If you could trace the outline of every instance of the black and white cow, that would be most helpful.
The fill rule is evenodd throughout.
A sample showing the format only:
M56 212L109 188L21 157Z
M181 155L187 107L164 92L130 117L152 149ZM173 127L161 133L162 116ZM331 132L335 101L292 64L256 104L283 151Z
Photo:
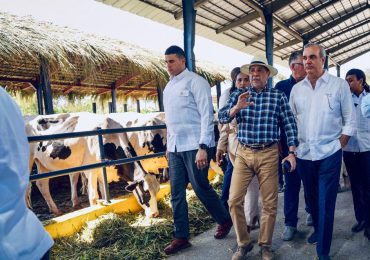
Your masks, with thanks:
M127 135L132 146L136 154L140 156L166 151L167 137L166 129L155 129L153 130L148 130L133 132L127 132ZM160 112L144 114L133 112L127 112L125 113L113 113L106 115L110 118L118 122L125 127L136 127L165 125L164 116L164 112ZM157 157L149 159L142 160L141 163L145 170L149 173L156 174L160 174L161 180L165 182L168 178L168 163L166 157Z
M97 136L91 136L87 137L82 137L34 143L30 143L30 168L35 161L40 173L52 171L100 162L100 158L99 145ZM107 129L122 128L122 125L111 118L101 115L89 113L70 113L68 114L59 114L44 116L38 116L26 124L26 131L29 136L47 135L51 134L75 132L95 130L99 127L103 129ZM107 172L108 182L116 181L120 178L124 179L128 184L148 216L158 216L158 212L156 194L159 190L159 184L155 177L146 173L142 166L139 162L137 162L111 167L107 167ZM106 158L112 160L125 158L134 156L135 152L129 141L126 133L116 134L103 135L104 150ZM98 197L97 182L102 183L101 176L101 169L95 169L84 172L88 179L88 188L90 205L96 204ZM61 214L50 194L48 180L39 180L36 183L47 203L51 212L57 215ZM70 174L71 180L72 202L75 207L78 203L77 192L76 188L78 177L76 174Z

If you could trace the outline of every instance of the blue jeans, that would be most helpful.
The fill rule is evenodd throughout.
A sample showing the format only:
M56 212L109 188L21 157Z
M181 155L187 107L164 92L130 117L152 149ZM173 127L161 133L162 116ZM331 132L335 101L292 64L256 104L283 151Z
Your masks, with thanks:
M341 149L332 155L324 159L316 161L297 159L297 163L298 171L302 179L307 198L307 202L313 221L314 229L317 235L318 241L316 249L318 255L329 255L332 238L333 228L334 214L339 180L341 167L342 153Z
M171 191L171 202L173 210L174 226L175 227L174 234L175 238L180 238L187 239L189 236L189 229L188 208L186 198L186 188L189 182L190 182L195 193L208 211L218 224L223 224L231 220L230 216L222 204L217 194L209 183L208 176L208 167L202 170L198 169L195 163L196 154L198 150L191 150L193 151L175 152L169 152L169 167ZM208 150L208 161L211 161L211 151Z
M228 201L229 197L229 193L231 182L232 174L233 170L233 166L231 161L228 157L227 162L227 167L225 172L224 173L222 188L221 196L220 199L227 211L229 211Z

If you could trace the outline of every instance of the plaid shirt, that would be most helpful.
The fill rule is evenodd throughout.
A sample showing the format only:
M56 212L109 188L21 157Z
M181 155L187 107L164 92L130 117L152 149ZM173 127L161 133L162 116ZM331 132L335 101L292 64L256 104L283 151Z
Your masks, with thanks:
M227 104L220 110L218 116L221 124L229 123L233 119L230 115L230 109L236 105L240 94L247 91L250 93L250 97L248 101L253 101L254 105L245 108L241 110L236 114L236 118L238 125L238 130L237 137L240 143L249 145L256 144L270 143L279 140L279 124L283 126L288 140L288 146L298 146L297 133L297 126L287 98L283 92L275 89L266 88L258 93L251 87L243 89L238 89L231 94Z

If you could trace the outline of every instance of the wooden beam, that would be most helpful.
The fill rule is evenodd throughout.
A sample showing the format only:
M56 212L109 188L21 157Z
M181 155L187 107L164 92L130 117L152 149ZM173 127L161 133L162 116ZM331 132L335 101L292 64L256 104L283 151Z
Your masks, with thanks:
M0 77L0 81L16 82L23 83L34 82L35 80L34 78L28 79L17 78L7 77Z
M306 11L301 13L295 17L287 21L286 24L290 25L298 21L300 21L309 16L320 11L329 6L333 5L341 0L327 0L326 2L321 4L322 5L316 6Z
M238 19L233 21L227 25L216 29L216 33L219 34L224 32L233 28L244 24L252 21L260 17L258 13L254 11L254 12L251 13Z
M67 94L71 92L75 86L70 86L66 88L62 91L64 93L62 94Z
M32 83L28 82L24 83L20 88L22 90L26 90L30 88L34 88L32 89L36 91L37 89Z
M303 39L301 35L292 29L279 19L275 17L274 16L273 22L274 20L274 24L275 24L281 28L282 29L289 33L289 34L293 36L297 39L301 41L303 41Z
M198 0L194 2L194 8L196 9L200 7L204 4L210 0ZM182 9L180 10L176 12L175 11L174 18L177 20L181 19L183 17L183 13Z
M112 91L111 90L111 89L104 89L100 91L96 94L101 95Z
M302 41L298 39L294 39L294 40L289 41L286 43L284 43L280 45L275 48L274 47L274 51L278 51L291 46L295 44L297 44L302 42ZM294 44L292 44L293 42Z
M133 75L126 75L115 81L114 84L115 87L118 88L124 85L124 84L137 77L142 74L138 73L137 73Z
M129 95L128 94L133 92L134 91L141 90L141 88L146 86L152 83L154 80L150 80L148 81L140 84L135 88L131 89L126 92L125 95Z

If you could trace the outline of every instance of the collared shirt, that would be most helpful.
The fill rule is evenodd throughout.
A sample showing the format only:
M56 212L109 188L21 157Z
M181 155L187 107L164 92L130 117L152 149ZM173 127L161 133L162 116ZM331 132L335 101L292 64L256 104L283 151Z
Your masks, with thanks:
M370 94L368 93L362 100L361 107L362 115L367 118L370 118Z
M209 147L215 147L214 132L214 126L213 122L214 118L212 101L211 96L211 89L207 81L203 78L195 73L186 69L178 75L171 78L165 88L163 98L165 114L165 119L167 127L167 150L170 152L175 152L175 148L179 152L194 150L199 148L199 144L205 144Z
M248 101L254 101L254 105L249 106L240 110L235 116L237 121L238 127L237 137L240 143L245 144L260 144L273 142L279 140L279 124L281 123L284 127L287 134L289 147L298 145L297 138L297 129L294 117L289 106L287 98L281 91L274 89L266 88L260 92L256 92L251 86L244 89L239 89L232 93L228 102L228 104L219 111L219 119L220 123L230 123L234 117L230 117L230 111L237 103L239 95L247 91L249 92L251 96Z
M1 193L0 198L0 259L16 259L18 260L39 259L53 246L53 241L33 212L26 206L25 198L26 190L29 184L29 146L25 131L25 127L21 113L15 103L2 87L0 87L0 103L1 105L0 116L0 189Z
M290 79L283 80L279 82L275 85L275 89L277 89L281 91L285 94L289 101L291 91L293 87L297 82L292 75L288 78ZM283 127L280 127L280 141L284 157L285 156L287 155L289 150L287 144L287 138Z
M299 145L297 151L298 158L306 160L320 160L328 157L342 148L339 139L341 135L353 136L355 129L355 117L352 113L353 109L351 94L348 83L344 80L331 75L326 71L317 81L314 89L307 77L293 86L290 98L290 105L297 121L298 129L298 137Z
M230 97L230 90L231 88L232 87L228 88L221 94L219 101L219 108L223 108L227 103L227 102Z
M352 94L352 99L355 106L354 110L356 117L356 131L354 135L350 138L348 144L344 147L343 151L354 152L363 152L370 151L370 118L366 118L362 115L361 110L361 105L363 101L366 96L370 96L370 94L364 90L358 97L354 94Z

